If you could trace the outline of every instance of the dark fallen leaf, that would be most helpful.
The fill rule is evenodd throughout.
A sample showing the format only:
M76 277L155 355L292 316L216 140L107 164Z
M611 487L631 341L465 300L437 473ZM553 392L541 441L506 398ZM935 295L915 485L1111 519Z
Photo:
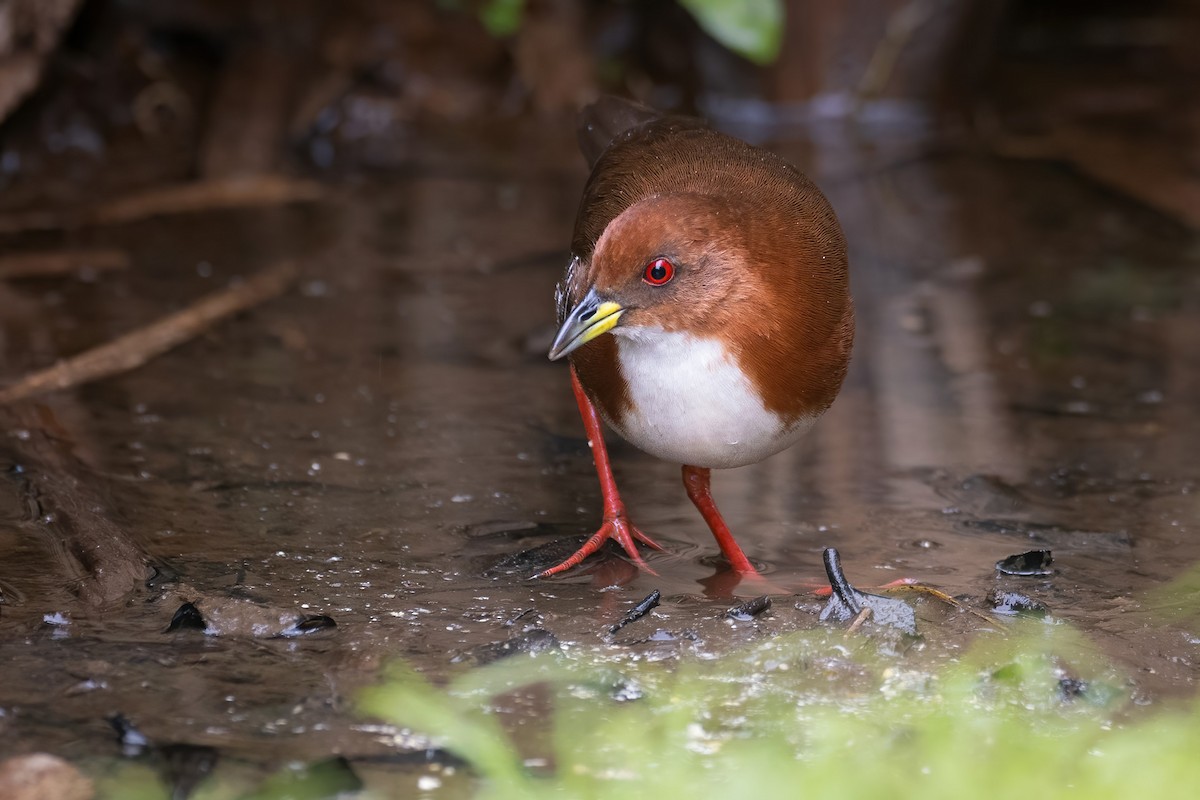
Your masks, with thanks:
M192 602L184 602L177 610L173 616L165 632L174 632L178 630L205 630L207 625L199 609Z
M764 612L770 608L772 603L770 596L766 595L761 595L738 604L730 608L725 611L725 616L740 621L747 621Z
M1044 576L1053 574L1051 567L1053 561L1052 552L1048 550L1034 550L1012 555L996 562L996 569L1003 574L1017 576Z
M1043 617L1047 616L1049 612L1046 606L1040 602L1020 593L993 589L988 593L986 600L994 613L1012 616L1020 615L1024 616Z
M857 616L865 606L872 610L870 622L878 626L892 628L910 635L917 635L915 611L906 603L901 600L863 592L856 589L848 582L841 568L838 552L833 548L826 548L823 553L825 568L833 591L819 618L823 621L849 622Z
M308 615L300 619L292 626L281 632L279 636L283 638L291 638L329 629L336 627L336 622L330 617L326 615Z
M610 635L616 633L629 624L642 618L661 602L661 592L655 589L608 629Z

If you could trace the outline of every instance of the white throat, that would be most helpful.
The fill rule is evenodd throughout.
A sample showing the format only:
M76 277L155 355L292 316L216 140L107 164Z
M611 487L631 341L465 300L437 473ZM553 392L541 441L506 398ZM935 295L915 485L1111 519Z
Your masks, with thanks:
M614 428L634 445L664 460L701 467L726 468L755 463L790 446L810 427L814 419L803 419L789 427L779 415L767 409L746 375L738 367L719 340L653 328L617 326L614 330L622 372L629 386L632 406Z

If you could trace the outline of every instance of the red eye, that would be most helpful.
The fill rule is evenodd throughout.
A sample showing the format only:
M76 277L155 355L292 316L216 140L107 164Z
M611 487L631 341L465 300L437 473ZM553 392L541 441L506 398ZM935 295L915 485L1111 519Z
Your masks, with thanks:
M664 258L656 258L646 265L643 276L643 280L647 283L653 286L662 286L671 280L674 275L674 267L670 261Z

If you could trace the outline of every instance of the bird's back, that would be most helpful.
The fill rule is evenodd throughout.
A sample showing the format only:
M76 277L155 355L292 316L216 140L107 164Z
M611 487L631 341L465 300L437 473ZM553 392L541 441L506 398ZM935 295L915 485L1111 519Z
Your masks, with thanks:
M579 132L581 148L593 169L582 196L572 242L573 254L586 262L607 225L631 204L654 194L694 193L721 197L744 208L751 219L763 215L777 220L780 208L791 210L797 232L824 245L843 250L840 228L833 211L820 191L805 175L774 154L717 131L697 118L662 114L648 107L615 97L605 97L581 111Z

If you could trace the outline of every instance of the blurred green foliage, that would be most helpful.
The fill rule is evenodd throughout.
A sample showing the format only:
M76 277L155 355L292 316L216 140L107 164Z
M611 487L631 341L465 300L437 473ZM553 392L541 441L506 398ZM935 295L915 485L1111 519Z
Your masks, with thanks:
M489 0L481 8L479 12L480 18L486 28L495 36L507 36L516 32L520 26L524 10L524 0Z
M706 32L725 47L757 64L767 64L773 62L778 55L781 47L785 17L783 0L679 0L680 4L688 10Z
M681 6L693 16L701 28L726 48L758 64L768 64L777 57L781 46L785 13L783 0L678 0ZM487 0L479 11L481 21L494 36L505 36L513 34L520 28L525 8L524 0Z
M1141 796L1190 797L1200 783L1200 702L1137 708L1133 682L1099 656L1094 643L1062 623L1027 620L979 635L968 651L932 667L869 636L826 628L771 638L720 658L654 662L626 649L576 644L559 652L514 657L463 672L441 687L401 663L388 669L377 685L359 693L358 711L388 721L410 742L427 741L464 759L475 777L439 772L428 795L496 800L561 797L629 800L695 796L731 800L781 797L946 800L1127 800ZM258 765L226 761L192 794L193 800L257 800L408 797L419 784L413 772L375 774L360 783L355 764L332 758L307 765L293 763L266 777ZM96 781L100 800L164 800L172 796L162 765L144 759L116 762ZM1200 617L1200 568L1145 596L1148 619L1190 625Z
M960 661L934 674L907 671L880 657L865 638L826 633L785 636L716 662L689 662L672 668L634 661L615 671L610 656L591 662L586 654L514 659L472 671L440 690L402 666L359 699L362 711L428 735L468 761L484 780L476 797L493 799L550 797L641 798L720 796L722 800L789 796L875 798L1077 798L1125 800L1148 791L1170 797L1188 795L1200 779L1200 714L1195 707L1121 723L1129 695L1123 678L1095 661L1094 648L1063 626L1032 623L1021 635L985 637ZM551 689L553 700L553 752L536 754L555 766L551 775L535 777L523 768L522 752L502 730L494 712L494 698L534 684Z

